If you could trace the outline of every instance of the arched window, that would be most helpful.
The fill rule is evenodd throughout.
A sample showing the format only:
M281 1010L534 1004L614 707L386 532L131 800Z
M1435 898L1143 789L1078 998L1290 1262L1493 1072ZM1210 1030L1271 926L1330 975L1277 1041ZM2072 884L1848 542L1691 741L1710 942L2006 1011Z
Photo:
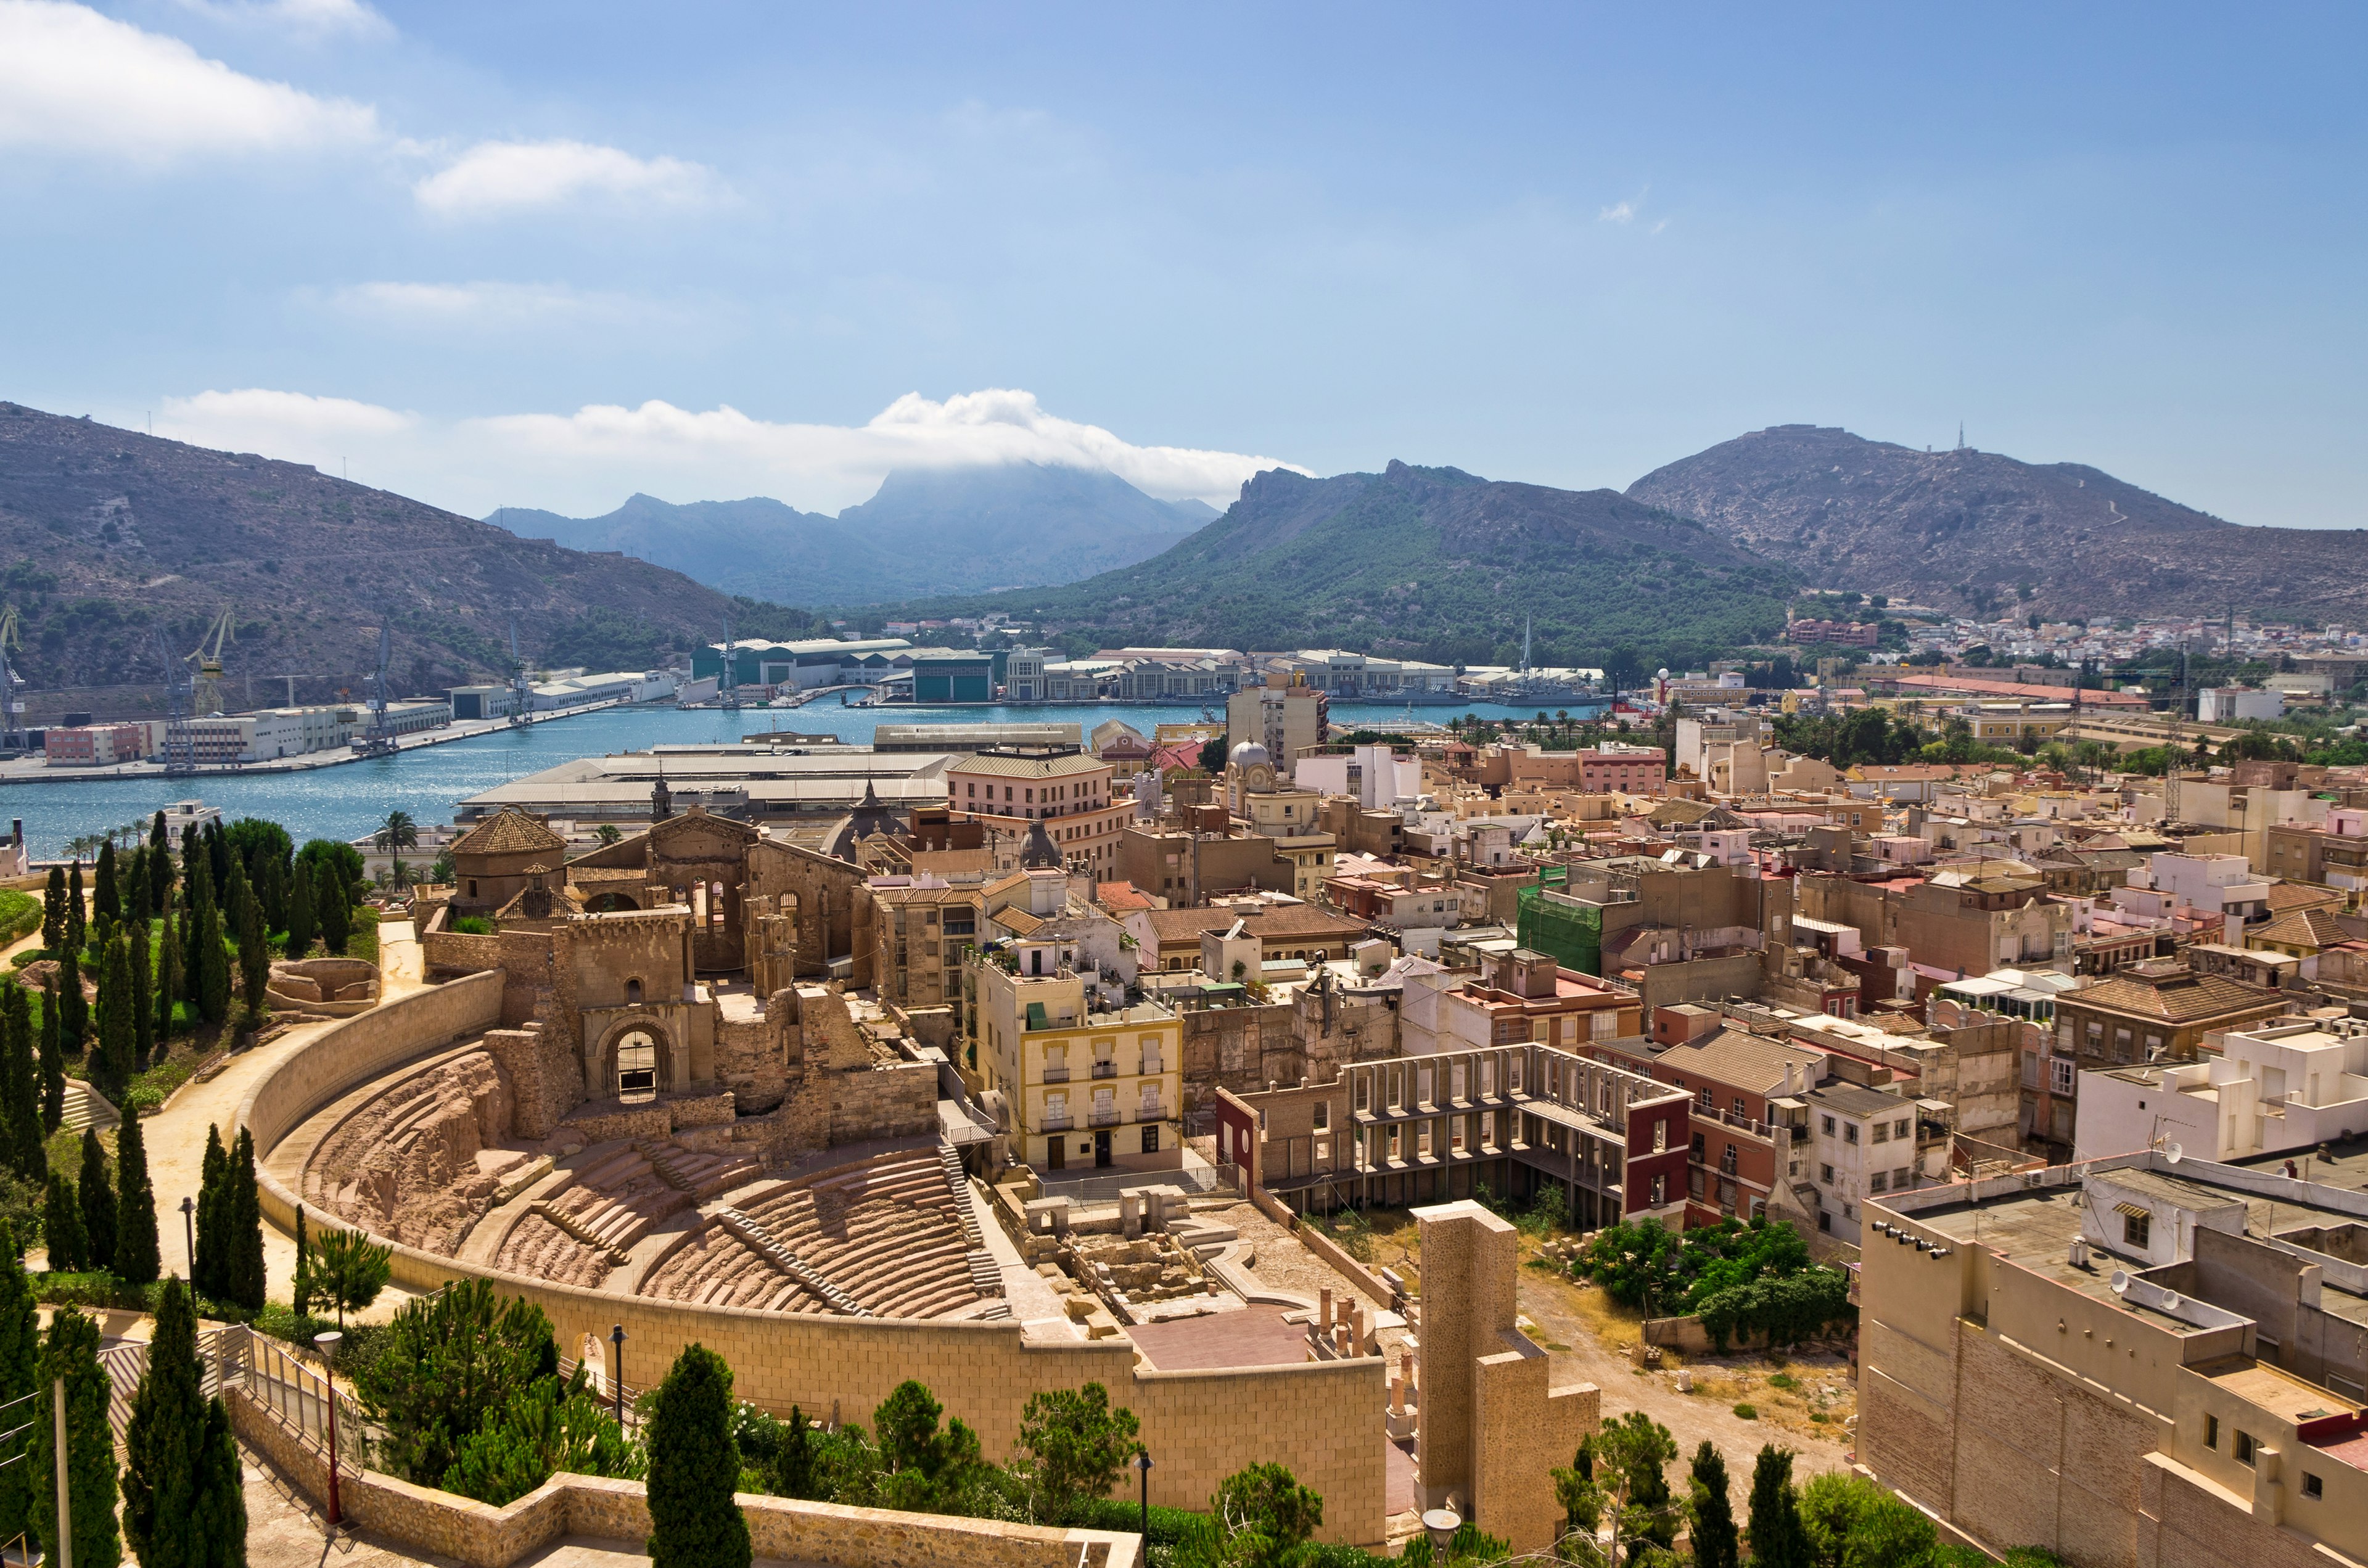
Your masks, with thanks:
M657 1089L657 1046L655 1039L647 1032L636 1030L620 1038L616 1045L615 1085L617 1098L630 1103L655 1099Z
M625 989L627 1006L638 1006L643 1002L643 982L637 978L627 980Z

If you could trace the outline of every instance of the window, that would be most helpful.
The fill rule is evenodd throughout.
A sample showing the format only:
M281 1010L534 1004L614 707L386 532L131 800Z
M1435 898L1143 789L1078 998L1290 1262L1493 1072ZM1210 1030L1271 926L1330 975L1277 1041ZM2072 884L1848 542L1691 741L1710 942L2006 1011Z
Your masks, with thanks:
M639 1006L643 1000L643 983L638 979L629 979L626 983L625 997L628 1006Z
M1883 1193L1888 1189L1888 1179L1885 1173L1878 1171L1872 1176L1869 1185L1870 1193Z
M1698 1096L1698 1102L1702 1109L1707 1112L1714 1110L1713 1088L1706 1085L1700 1089Z
M1329 1125L1329 1103L1320 1100L1315 1103L1313 1109L1313 1130L1319 1132L1328 1131Z
M1895 1137L1904 1140L1910 1136L1910 1119L1903 1118L1896 1120L1894 1125Z
M2323 1483L2320 1476L2310 1472L2304 1472L2302 1491L2304 1496L2312 1499L2323 1498Z
M1824 1134L1828 1137L1834 1136L1836 1130L1836 1119L1830 1115L1824 1115L1822 1119L1822 1130Z
M2050 1087L2053 1094L2062 1096L2071 1096L2075 1088L2075 1064L2070 1059L2050 1059Z
M1141 1152L1147 1154L1157 1153L1160 1149L1160 1129L1156 1125L1148 1125L1142 1128L1141 1145Z
M1902 1167L1892 1172L1892 1190L1896 1191L1906 1191L1910 1189L1914 1184L1912 1180L1913 1172L1911 1167Z
M1850 1123L1843 1126L1843 1138L1846 1144L1857 1144L1860 1141L1860 1128L1858 1124Z
M1820 1168L1820 1183L1827 1186L1831 1186L1835 1181L1834 1167L1829 1164L1821 1164Z
M2123 1214L2123 1239L2126 1245L2138 1248L2147 1248L2150 1244L2150 1214Z
M2240 1430L2234 1434L2232 1454L2237 1462L2248 1465L2254 1463L2255 1450L2255 1439L2251 1435Z
M2204 1447L2211 1449L2216 1449L2219 1445L2219 1421L2216 1415L2207 1414L2204 1417L2204 1433L2203 1439Z
M1736 1096L1733 1100L1733 1113L1738 1117L1745 1117L1748 1115L1747 1099L1741 1096Z
M1889 1123L1878 1121L1873 1125L1871 1141L1874 1143L1881 1143L1888 1141L1891 1131Z

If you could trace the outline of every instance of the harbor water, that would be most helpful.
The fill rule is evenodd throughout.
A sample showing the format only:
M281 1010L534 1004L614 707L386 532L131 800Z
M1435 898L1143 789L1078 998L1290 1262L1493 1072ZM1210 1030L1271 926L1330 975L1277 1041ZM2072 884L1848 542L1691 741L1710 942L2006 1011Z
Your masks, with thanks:
M843 707L826 698L800 709L609 708L376 758L300 771L248 774L209 768L188 779L155 777L0 785L0 824L21 817L36 858L62 858L70 840L142 820L171 801L196 798L234 818L252 815L279 822L297 838L354 839L367 834L398 808L424 825L449 822L454 803L476 793L578 757L646 749L656 744L734 744L744 734L778 731L830 735L866 744L879 724L1061 722L1080 724L1085 732L1115 718L1149 735L1157 724L1193 722L1198 710L1171 706ZM1361 722L1404 722L1410 714L1405 706L1336 703L1330 711L1335 733L1352 731ZM1415 721L1440 724L1466 711L1486 718L1534 718L1537 709L1477 704L1413 709ZM1589 710L1571 704L1574 720Z

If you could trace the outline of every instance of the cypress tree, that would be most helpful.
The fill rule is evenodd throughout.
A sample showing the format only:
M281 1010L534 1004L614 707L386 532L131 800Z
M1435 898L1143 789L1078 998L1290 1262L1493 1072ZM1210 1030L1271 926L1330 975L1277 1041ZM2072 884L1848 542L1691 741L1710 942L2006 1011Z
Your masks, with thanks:
M1754 1568L1810 1568L1810 1551L1798 1509L1798 1494L1791 1481L1793 1452L1765 1444L1756 1460L1748 1509L1748 1532Z
M0 997L0 1117L6 1119L10 1169L35 1186L46 1184L47 1165L29 999L21 986L8 988Z
M68 1484L74 1562L81 1568L120 1568L122 1557L117 1521L118 1475L108 1411L112 1381L98 1361L101 1336L94 1321L71 1307L59 1309L51 1323L40 1369L32 1432L27 1448L37 1485L32 1507L37 1534L53 1561L58 1551L55 1480L61 1460L54 1445L53 1387L57 1379L65 1381L67 1447L63 1459Z
M153 984L151 927L143 919L131 922L124 934L130 970L130 1015L132 1027L131 1072L145 1073L157 1040Z
M88 1026L89 1002L83 993L79 947L71 943L59 959L57 995L62 1048L66 1053L78 1056L82 1053Z
M13 1227L0 1222L0 1403L13 1402L35 1393L41 1348L37 1303ZM34 1487L33 1466L22 1462L0 1467L0 1540L9 1540L31 1528L31 1502ZM28 1405L10 1404L20 1425L28 1418Z
M226 894L230 885L233 855L226 833L219 818L209 824L203 836L213 886L219 896Z
M152 913L162 914L170 906L172 879L171 841L164 812L160 810L154 815L151 827L146 870L150 890L150 906Z
M201 836L193 826L185 833L183 857L183 880L187 890L181 936L184 988L181 998L196 1007L200 1004L204 965L200 960L199 946L204 926L214 904L214 886L211 872L211 862Z
M227 1175L229 1188L229 1244L224 1259L226 1300L258 1312L267 1303L267 1279L260 1210L251 1132L242 1128L231 1156Z
M71 862L68 875L64 928L65 947L77 954L87 945L87 915L81 862L77 858Z
M117 1163L118 1207L114 1240L114 1269L120 1279L141 1286L156 1280L161 1269L155 1204L144 1148L144 1136L139 1117L128 1112L119 1131Z
M154 994L154 1034L156 1041L165 1041L174 1031L176 1005L184 998L185 989L180 926L168 904L160 924L157 965Z
M220 1025L227 1016L230 997L229 953L224 940L220 911L210 902L194 912L191 923L194 934L188 960L194 972L197 1007L202 1020Z
M287 863L277 855L267 853L263 858L256 881L262 903L266 930L285 930L288 917L289 874Z
M118 1203L109 1177L108 1158L94 1129L84 1130L77 1191L88 1262L91 1268L112 1271L115 1263Z
M154 914L147 867L149 849L142 844L133 849L126 863L121 879L126 920L143 930Z
M1692 1558L1695 1568L1739 1568L1739 1545L1725 1461L1713 1444L1705 1438L1697 1449L1691 1464L1689 1514Z
M269 975L270 955L260 901L251 896L245 901L238 933L241 998L251 1027L258 1027L269 1014L266 994Z
M734 1498L741 1460L731 1430L733 1374L722 1357L696 1343L681 1354L659 1387L649 1427L647 1499L654 1528L646 1546L654 1568L749 1568L753 1551L746 1520Z
M286 953L290 959L302 959L308 956L316 930L313 881L302 862L298 862L291 877L288 903Z
M311 1258L306 1215L303 1208L300 1203L296 1210L296 1252L291 1287L291 1305L293 1313L300 1318L308 1315L312 1301Z
M54 972L44 980L44 1007L40 1048L40 1118L45 1135L54 1132L62 1121L63 1091L63 1005Z
M44 1235L47 1245L50 1269L54 1272L75 1272L84 1269L88 1264L87 1239L74 1183L60 1172L51 1171L45 1192Z
M202 1367L198 1358L195 1305L178 1278L166 1281L159 1300L154 1337L125 1429L126 1463L121 1479L124 1534L136 1558L149 1568L206 1568L214 1563L244 1562L245 1514L235 1443L230 1444L228 1467L222 1464L212 1419L222 1406L219 1397L210 1402L202 1392ZM225 1411L220 1430L229 1433Z
M315 915L325 947L330 954L343 954L350 932L351 921L350 890L346 887L343 878L331 862L324 858L314 864L314 894Z
M128 940L120 934L108 941L99 978L98 1015L95 1044L87 1067L91 1086L109 1102L120 1106L126 1089L136 1041L132 977Z
M221 1259L225 1251L226 1221L222 1202L228 1158L216 1128L211 1125L201 1168L201 1179L196 1213L196 1256L192 1258L191 1282L200 1296L216 1301L226 1300Z
M51 866L45 884L42 942L43 949L54 957L63 949L65 939L65 905L67 893L64 869Z
M93 911L96 928L102 941L122 919L124 909L119 883L117 864L112 839L101 845L95 869L93 901Z

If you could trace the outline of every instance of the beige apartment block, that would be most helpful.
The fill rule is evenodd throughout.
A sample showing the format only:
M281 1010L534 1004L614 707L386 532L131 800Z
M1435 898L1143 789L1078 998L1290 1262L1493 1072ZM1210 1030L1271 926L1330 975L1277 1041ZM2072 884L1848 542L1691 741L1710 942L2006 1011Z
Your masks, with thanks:
M972 956L972 1017L979 1065L989 1090L1002 1095L1012 1112L1012 1155L1041 1171L1113 1166L1133 1171L1181 1165L1181 1023L1175 1010L1153 1002L1106 1006L1076 971L1042 962L1042 949L1021 947Z

